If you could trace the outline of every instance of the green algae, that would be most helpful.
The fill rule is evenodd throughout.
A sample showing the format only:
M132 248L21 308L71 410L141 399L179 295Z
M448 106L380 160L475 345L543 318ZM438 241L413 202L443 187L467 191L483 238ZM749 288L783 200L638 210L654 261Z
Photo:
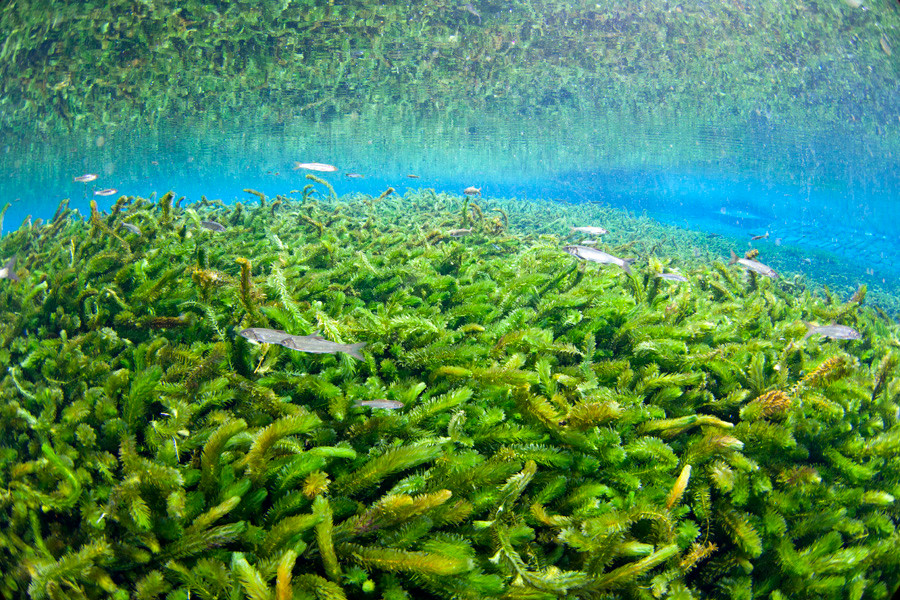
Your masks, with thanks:
M899 424L898 325L864 302L864 291L845 303L804 290L803 282L760 279L722 263L691 263L668 255L676 240L655 240L636 222L599 206L551 209L492 199L468 200L430 190L379 198L357 195L319 201L281 196L279 206L204 202L182 207L168 193L156 202L128 197L85 221L63 210L49 224L31 223L0 239L0 256L17 255L20 284L3 280L0 367L0 595L5 598L279 598L444 597L448 598L759 597L824 598L885 597L900 584ZM634 274L578 262L560 249L574 218L612 229L604 249L627 256L654 257L633 265ZM272 327L303 336L317 330L336 343L367 342L362 363L343 355L309 355L272 345L252 345L234 332L246 326ZM863 333L862 341L803 340L808 319L851 325ZM381 397L402 401L399 412L365 408L356 403ZM654 274L676 265L690 282L660 282ZM139 223L144 236L119 236L121 222ZM229 226L220 234L199 227L207 218ZM463 239L440 234L465 225L474 231Z
M284 122L286 105L293 115L326 121L385 108L411 114L441 113L453 118L489 113L509 115L560 114L573 110L595 110L608 121L628 114L659 125L673 118L704 118L708 123L746 125L747 119L794 124L813 120L818 126L857 124L877 138L897 131L889 97L897 72L896 52L889 54L883 47L900 48L896 4L884 1L854 7L842 1L699 3L522 1L510 6L493 1L478 2L478 19L457 2L430 0L411 7L405 2L305 2L225 3L213 0L80 2L15 0L0 10L0 80L4 127L39 124L40 130L97 130L136 123L153 124L168 118L198 118L209 125L231 122L237 114L253 123L262 117ZM824 72L835 85L821 84Z

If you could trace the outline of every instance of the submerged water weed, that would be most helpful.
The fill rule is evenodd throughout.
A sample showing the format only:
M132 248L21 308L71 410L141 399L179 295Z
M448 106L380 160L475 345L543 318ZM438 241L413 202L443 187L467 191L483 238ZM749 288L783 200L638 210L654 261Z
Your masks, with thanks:
M857 300L844 306L717 263L706 266L677 265L689 281L668 283L654 276L674 261L644 255L664 256L668 242L651 241L633 223L629 234L617 233L609 211L610 253L638 258L631 273L580 262L560 249L571 222L551 223L510 203L478 199L479 214L467 200L429 191L373 200L360 195L327 201L280 199L278 209L204 202L187 207L126 197L109 216L95 210L87 223L66 212L47 225L28 225L0 240L0 256L17 255L19 282L0 285L0 367L0 598L284 598L441 597L450 598L753 597L830 598L887 596L900 582L898 423L897 325ZM235 333L246 327L264 327L346 343L366 342L363 362L341 354L308 354L274 344L253 345ZM803 321L835 314L864 335L857 342L806 338ZM137 222L146 235L121 237L119 224ZM377 398L403 403L398 411L362 405ZM431 234L465 226L474 230L465 238ZM204 219L229 224L223 233L202 228Z

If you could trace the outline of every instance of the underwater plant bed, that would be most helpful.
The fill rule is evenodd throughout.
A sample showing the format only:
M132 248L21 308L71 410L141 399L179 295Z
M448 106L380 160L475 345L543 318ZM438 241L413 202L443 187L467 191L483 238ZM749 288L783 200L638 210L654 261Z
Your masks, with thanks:
M626 222L600 247L615 255L649 256L625 270L580 261L562 250L570 226L601 223L550 222L540 209L426 191L311 200L312 183L301 191L246 204L123 197L104 213L93 204L87 220L63 203L49 222L29 222L0 240L0 258L17 257L17 281L0 280L0 598L249 598L253 600L300 598L887 598L900 584L900 459L898 324L865 302L864 287L847 302L815 296L793 281L766 278L719 261L687 268ZM248 342L245 329L280 330L295 338L320 335L313 354L286 344ZM803 321L852 327L862 339L834 340L812 334ZM362 361L336 350L362 343ZM684 282L656 277L679 265Z

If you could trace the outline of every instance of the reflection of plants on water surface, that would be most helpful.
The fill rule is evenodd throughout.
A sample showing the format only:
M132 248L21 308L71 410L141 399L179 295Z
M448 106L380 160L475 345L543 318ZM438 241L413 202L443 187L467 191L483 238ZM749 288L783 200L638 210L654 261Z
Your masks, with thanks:
M254 3L155 0L118 1L100 3L12 2L0 12L0 30L5 33L0 59L5 125L42 121L45 127L61 124L82 129L179 115L226 122L237 112L286 121L298 115L326 118L363 112L381 104L405 112L548 114L567 108L596 108L614 115L693 118L709 121L759 119L794 124L811 119L835 125L862 120L867 131L897 125L879 117L896 77L896 3L878 2L862 7L835 0L747 3L582 2L499 2L345 3L276 2ZM262 104L264 112L249 113Z
M398 198L357 196L326 202L260 198L262 203L227 207L216 201L181 207L169 193L157 201L127 198L82 223L63 205L51 221L24 226L0 240L0 256L18 255L20 284L2 281L0 448L0 593L9 598L137 597L271 598L414 597L594 598L614 594L679 597L885 597L900 581L896 497L900 493L897 325L863 305L864 289L847 302L821 301L779 281L758 278L722 264L682 271L692 281L678 285L653 276L674 264L636 228L620 234L612 254L646 256L629 277L614 267L581 264L559 249L565 220L546 233L550 212L486 200L467 201L427 191ZM367 341L362 363L343 355L308 355L272 345L251 345L233 332L247 326L270 327L345 343ZM864 333L861 342L805 340L802 319L851 325ZM380 398L405 402L396 413L357 407L357 402ZM613 211L579 206L572 214L588 214L615 231ZM217 234L199 226L208 218L229 228ZM474 232L457 240L445 232L464 226Z

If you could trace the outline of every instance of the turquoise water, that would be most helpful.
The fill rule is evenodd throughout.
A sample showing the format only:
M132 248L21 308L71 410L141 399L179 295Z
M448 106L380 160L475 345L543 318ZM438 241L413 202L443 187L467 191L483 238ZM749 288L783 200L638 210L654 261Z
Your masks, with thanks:
M84 215L91 199L108 208L121 193L145 196L170 189L190 203L204 196L231 202L253 198L242 191L248 187L273 196L303 187L305 171L292 169L295 161L332 163L339 170L321 175L341 194L360 192L378 196L389 185L399 191L428 188L457 193L472 184L488 197L553 199L569 203L594 202L648 216L671 225L724 237L741 250L752 237L769 235L756 243L778 267L809 275L812 282L850 288L865 282L884 297L896 294L900 280L900 264L897 259L900 236L900 169L892 139L828 126L816 135L798 128L754 122L746 129L723 130L697 123L660 123L656 127L588 114L534 117L509 120L473 114L462 123L429 118L389 120L381 115L277 127L224 125L218 129L171 122L153 128L115 129L56 137L9 139L0 156L3 174L0 195L12 204L5 217L5 231L16 228L26 217L48 219L64 197ZM87 184L73 181L73 176L94 172L99 179ZM111 187L118 193L104 199L92 192ZM785 248L791 249L791 258L781 258Z

